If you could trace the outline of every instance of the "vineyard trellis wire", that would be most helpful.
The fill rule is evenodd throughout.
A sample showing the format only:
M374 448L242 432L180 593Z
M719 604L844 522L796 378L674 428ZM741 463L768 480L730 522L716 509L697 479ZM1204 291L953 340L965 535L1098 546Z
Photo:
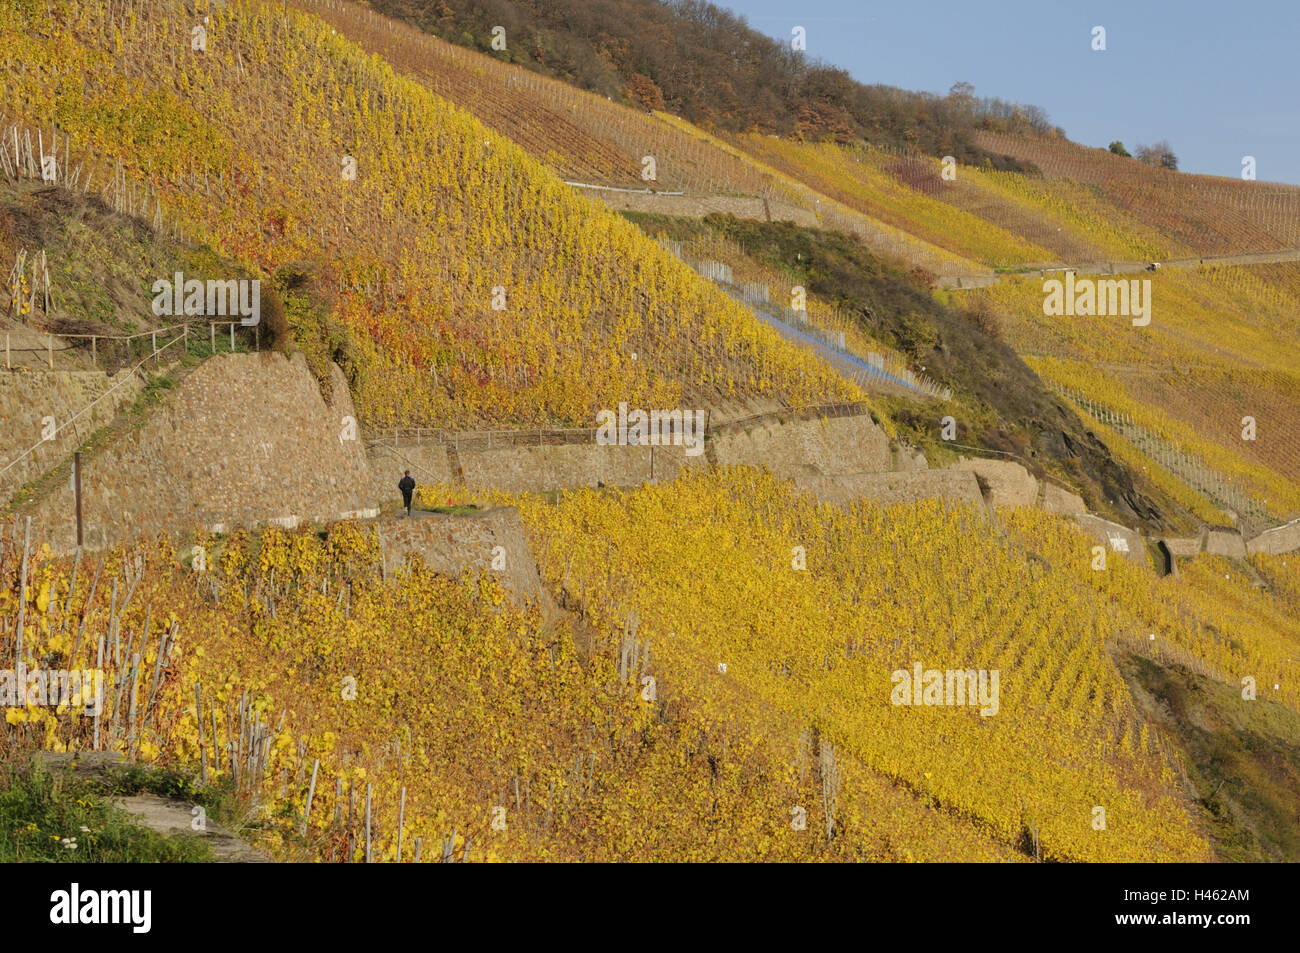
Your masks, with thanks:
M951 389L940 385L922 373L914 372L896 356L872 351L860 355L847 348L843 330L833 334L811 323L804 312L774 305L769 286L756 282L737 283L731 266L711 259L694 259L686 254L681 242L661 242L665 247L704 277L717 284L752 311L756 317L796 343L811 348L861 385L873 380L891 383L945 402L951 398Z
M1278 521L1240 486L1229 481L1174 444L1135 422L1130 415L1118 413L1065 386L1049 383L1054 390L1080 407L1096 420L1109 426L1174 476L1219 506L1232 511L1254 528L1268 528L1278 525Z

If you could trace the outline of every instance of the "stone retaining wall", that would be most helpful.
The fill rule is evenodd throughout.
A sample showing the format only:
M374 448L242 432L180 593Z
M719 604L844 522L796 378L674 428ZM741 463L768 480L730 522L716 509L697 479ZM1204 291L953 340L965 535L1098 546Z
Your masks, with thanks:
M1082 497L1053 483L1044 481L1040 505L1047 512L1062 515L1085 515L1087 511Z
M180 532L200 526L213 531L266 524L293 527L301 522L376 515L379 502L398 499L397 480L409 468L420 485L438 482L521 492L675 479L684 468L705 465L706 455L687 456L681 447L603 447L592 443L464 449L456 453L441 444L373 440L368 452L360 441L349 439L344 419L356 415L342 373L332 367L332 399L325 403L303 357L264 353L215 356L192 371L141 425L84 460L83 506L86 547L99 548L145 535ZM946 470L925 470L924 456L905 448L892 449L887 436L867 415L799 420L786 414L714 428L708 456L720 464L763 466L832 504L869 497L885 504L930 498L1020 506L1040 504L1046 511L1070 515L1113 552L1112 537L1122 539L1130 559L1147 562L1146 545L1136 532L1086 513L1079 496L1047 482L1042 488L1020 463L969 458ZM30 429L38 437L40 416L66 417L106 388L110 379L101 372L26 372L0 378L0 408L6 415L4 435L12 446L22 445ZM1247 542L1234 530L1214 529L1195 539L1164 540L1175 557L1204 552L1239 558L1253 552L1281 553L1300 548L1299 519ZM33 516L34 531L60 553L76 545L72 489L61 485L20 511ZM139 393L138 379L123 385L83 427L38 453L10 485L65 459L72 447ZM418 544L448 567L466 565L452 557L455 546L429 543L426 528ZM478 541L465 529L457 546L485 544L495 529ZM739 404L718 416L733 419L748 407ZM394 533L399 541L416 529L405 525Z
M1149 568L1150 564L1144 539L1140 534L1133 530L1091 514L1075 516L1076 521L1083 530L1105 546L1109 554L1120 554Z
M1246 543L1249 553L1279 554L1294 551L1300 548L1300 518L1266 531Z
M1217 529L1210 529L1206 534L1204 550L1207 554L1224 556L1236 558L1244 558L1247 554L1247 546L1241 534L1237 530Z
M101 371L57 371L35 370L7 371L0 369L0 467L19 461L0 474L0 501L8 502L16 490L67 459L75 449L95 431L113 420L122 409L134 403L144 385L142 379L126 368L111 376ZM42 441L43 419L51 416L57 429L53 440ZM74 416L100 397L104 397L75 421ZM19 460L23 453L33 447L37 448Z
M904 472L923 470L929 469L927 458L923 452L910 446L902 445L893 447L892 454L891 469L895 471Z
M603 485L614 486L633 486L644 482L675 479L682 469L705 464L705 455L688 456L681 447L607 446L585 444L527 447L507 447L460 452L459 456L466 486L479 489L494 488L511 492L541 491Z
M796 485L812 494L818 501L835 505L843 505L858 499L871 499L883 504L914 502L923 499L935 498L956 502L982 505L984 501L974 474L967 470L945 469L904 472L870 473L836 476L802 476L795 478Z
M1026 468L1015 462L995 460L962 458L953 468L973 472L987 489L986 501L995 506L1034 506L1038 497L1038 482Z
M423 514L409 518L379 519L377 528L386 566L390 572L413 554L419 554L425 566L437 572L456 575L466 568L497 573L506 592L519 604L538 602L549 619L558 611L541 581L518 510L513 507L500 507L475 514ZM502 568L493 569L494 558Z
M453 446L376 436L368 446L373 476L371 495L384 501L398 499L397 482L407 468L419 484L462 482L471 489L534 492L596 486L629 486L674 479L685 469L706 465L706 454L688 455L683 447L603 446L591 442L536 446L505 444L493 447L464 445L453 453L460 465L460 477L452 469ZM896 464L886 436L868 415L781 421L772 410L773 418L734 425L718 433L716 425L752 408L738 404L710 418L716 429L709 443L718 464L765 466L784 478L798 474L833 474L886 471ZM915 451L903 465L924 468L924 456Z
M275 352L213 356L192 372L140 426L83 461L83 507L86 548L100 548L146 535L181 532L197 526L220 532L239 526L270 524L291 527L302 521L377 515L371 472L361 441L345 438L344 418L355 415L344 377L333 367L333 399L327 405L301 353L290 360ZM64 485L23 509L56 552L75 548L75 511L71 487Z
M590 188L581 190L586 196L599 200L611 209L700 218L711 213L725 213L741 218L778 221L790 221L805 227L820 227L817 217L813 212L779 201L768 200L766 207L763 198L701 194L674 195L657 193L622 192Z
M397 485L406 470L410 470L418 485L437 483L452 484L454 480L446 448L439 444L426 442L421 444L405 441L373 442L367 449L372 477L370 493L375 500L382 502L400 500L401 496Z
M1170 554L1176 557L1184 557L1197 555L1203 551L1204 541L1203 536L1178 538L1172 537L1164 537L1159 541L1164 543Z
M756 422L754 426L717 434L710 441L716 461L721 465L765 466L778 476L786 478L804 475L830 475L890 471L893 461L888 438L868 415L788 422L784 424Z

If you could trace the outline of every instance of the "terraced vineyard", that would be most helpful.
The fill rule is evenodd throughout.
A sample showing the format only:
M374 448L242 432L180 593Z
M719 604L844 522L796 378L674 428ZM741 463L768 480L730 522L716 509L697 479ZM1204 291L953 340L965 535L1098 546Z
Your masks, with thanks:
M421 82L438 95L472 113L478 119L552 167L564 177L587 183L631 188L753 195L802 205L799 195L772 177L714 145L704 135L687 131L690 126L665 123L650 115L530 71L456 46L343 0L294 0L293 6L317 15L369 52L379 54L398 71ZM643 178L645 155L655 158L654 180Z
M1253 585L1247 570L1239 563L1220 557L1199 558L1186 564L1186 572L1178 578L1167 577L1154 584L1145 568L1123 559L1108 562L1106 572L1086 570L1073 573L1077 586L1090 593L1089 602L1129 625L1126 645L1135 648L1141 642L1153 657L1182 664L1239 688L1242 676L1251 675L1266 690L1260 694L1295 712L1300 706L1300 692L1287 675L1295 666L1295 647L1300 636L1300 617L1295 615L1294 582L1298 563L1293 557L1252 557L1276 583L1267 588ZM1070 526L1031 509L1019 509L1004 516L1009 533L1056 566L1077 566L1080 538Z
M298 8L317 14L367 51L378 53L401 72L462 107L573 183L659 194L661 201L685 193L689 203L672 206L677 215L690 207L689 196L704 202L747 197L762 201L762 216L800 219L860 235L875 251L939 275L974 274L984 270L976 263L933 242L864 213L851 202L840 205L807 181L791 178L733 144L666 113L641 112L518 67L460 48L341 0L293 0ZM654 180L644 178L646 157L654 159Z
M1154 588L1147 572L1115 559L1100 573L1090 568L1092 542L1061 521L1029 510L1010 515L1010 542L972 511L933 503L881 508L864 501L843 514L819 509L770 477L729 470L607 497L584 491L558 505L523 503L548 580L577 595L596 628L616 627L632 612L639 619L638 636L653 644L659 682L708 692L717 712L732 710L738 691L816 727L820 735L940 808L987 824L1000 840L1015 842L1032 827L1047 857L1083 860L1204 856L1168 755L1142 725L1106 649L1111 644L1191 662L1232 681L1239 672L1259 672L1269 686L1285 672L1294 620L1280 633L1273 628L1284 609L1260 595L1240 609L1202 598L1192 585L1171 580ZM999 715L984 718L972 709L900 707L891 703L890 673L919 661L936 668L1000 669L1003 689ZM1105 805L1109 834L1098 834L1087 822L1094 805ZM1292 685L1278 697L1294 710L1300 700ZM806 551L807 571L798 568L794 546Z
M1105 373L1087 363L1061 361L1049 358L1027 358L1027 362L1048 382L1063 389L1077 399L1082 410L1101 408L1103 421L1121 417L1125 423L1116 425L1116 432L1150 452L1152 462L1176 470L1181 480L1209 488L1220 506L1227 506L1260 522L1281 522L1300 510L1300 484L1266 465L1253 461L1241 452L1242 426L1239 419L1236 429L1215 442L1214 435L1197 429L1188 422L1203 412L1201 398L1196 396L1182 405L1165 399L1151 405L1135 399ZM1278 421L1263 417L1272 428ZM1264 434L1264 441L1277 439L1274 435ZM1222 408L1224 415L1233 411Z
M1024 137L984 132L976 138L986 148L1034 163L1052 179L1068 179L1098 189L1105 200L1197 255L1219 255L1300 248L1300 188L1266 182L1244 181L1232 178L1182 174L1153 167L1098 149L1090 149L1061 139Z
M144 762L191 771L260 805L251 839L280 858L328 862L464 860L473 861L941 860L952 855L995 862L1024 858L965 817L936 811L856 758L811 738L806 722L766 708L735 687L699 689L689 680L675 681L633 623L605 629L594 655L583 656L572 624L546 625L539 610L515 608L490 576L451 579L414 566L380 574L375 535L343 523L323 541L312 532L212 541L212 571L200 577L174 562L174 552L157 545L110 553L96 571L37 554L30 561L29 652L72 665L100 657L112 690L99 719L33 707L6 710L7 730L55 751L104 745ZM835 771L832 839L821 818L822 772ZM0 579L13 579L23 550L10 539L0 553ZM7 584L0 592L0 620L13 624L20 601ZM791 805L806 805L811 829L791 825ZM661 687L647 693L642 672L655 672ZM8 665L13 641L4 639L0 657Z
M944 194L945 199L982 217L988 215L992 222L1010 227L1024 215L1030 216L1030 235L1039 238L1045 246L1057 250L1067 264L1107 259L1143 262L1168 258L1185 250L1183 246L1099 196L1087 185L1066 179L1054 180L989 170L962 169L958 179L979 189L972 195L960 189ZM996 203L990 209L986 196L996 197ZM1004 202L1016 210L1010 214L1004 210Z
M885 153L862 146L851 148L830 144L817 145L797 143L770 136L744 136L736 141L759 159L856 210L900 228L952 252L998 268L1052 260L1052 252L1029 243L1021 237L950 206L939 197L946 185L934 170L931 181L930 163L918 158L910 168L924 169L915 182L902 182L881 167L889 164ZM941 185L926 188L933 181Z
M52 302L35 309L26 239L58 225L133 236L99 268L54 269L69 324L108 286L114 319L129 324L164 262L263 278L277 355L186 353L187 368L251 368L248 386L233 377L156 378L73 458L43 435L32 486L0 528L0 689L25 669L101 671L108 684L99 713L25 694L0 702L0 801L10 764L41 750L117 752L238 809L244 834L280 861L1034 861L1112 863L1295 859L1300 727L1300 522L1255 539L1254 532L1300 513L1300 264L1195 266L1195 256L1300 246L1300 189L1169 174L1051 137L982 134L987 149L1036 163L1044 175L962 166L948 179L940 159L870 147L702 131L674 116L636 110L422 34L347 0L10 0L0 11L0 175L23 174L0 219L0 248L13 257L8 318L27 340L45 331L48 367L10 368L1 397L46 428L41 395L74 388L52 368ZM1191 267L1144 270L1150 317L1046 314L1046 268L1189 257ZM709 438L664 456L590 426L609 408L695 408ZM572 183L681 202L616 214ZM1207 556L1169 538L1233 524L1274 555L1252 554L1230 531L1205 533ZM407 463L421 483L401 520L382 515ZM76 839L0 810L0 836ZM1153 573L1142 550L1162 537L1179 558ZM752 217L705 215L705 198L741 201Z
M1233 449L1245 459L1266 467L1300 484L1300 433L1285 424L1300 403L1300 378L1276 370L1236 369L1216 366L1191 369L1185 372L1141 373L1116 372L1126 392L1142 403L1181 407L1180 418L1208 440ZM1248 416L1268 423L1269 432L1261 434L1256 428L1255 439L1243 439L1243 419Z
M1017 277L975 294L984 297L997 313L1004 336L1048 382L1066 387L1112 412L1126 415L1158 437L1167 451L1186 454L1252 499L1273 520L1285 520L1300 510L1297 477L1300 473L1300 445L1290 424L1300 387L1300 351L1294 343L1300 330L1300 265L1285 264L1172 269L1143 273L1151 288L1151 325L1135 328L1127 317L1043 315L1043 280ZM1254 434L1247 432L1247 417L1254 419Z
M150 0L140 8L87 1L62 5L54 19L9 7L0 17L8 62L62 62L81 70L82 82L74 92L53 68L3 72L3 96L31 128L59 127L102 178L119 162L123 180L156 184L163 211L150 207L149 217L180 221L184 233L266 273L307 262L332 295L339 329L298 301L290 317L301 340L344 361L364 414L377 423L419 420L589 423L596 409L627 400L644 407L749 394L777 395L795 404L859 398L860 392L802 349L794 348L619 217L575 194L518 147L346 41L319 19L257 3L212 11L204 52L191 50L187 12L174 0ZM260 130L277 123L302 131L297 136L263 136ZM162 121L173 131L162 138L151 131Z
M1080 411L1108 428L1197 494L1202 494L1225 514L1238 521L1247 535L1254 535L1273 525L1268 512L1238 485L1233 484L1176 445L1134 422L1126 415L1116 413L1067 388L1061 388L1060 392L1070 400ZM1193 511L1198 512L1212 524L1220 521L1213 512L1208 514L1200 506L1194 506Z
M760 161L846 205L950 251L999 270L1014 271L1062 263L1096 262L1108 259L1145 261L1171 257L1171 253L1192 254L1191 250L1095 194L1085 185L1064 179L1049 179L954 164L947 179L940 159L857 144L850 147L827 144L813 145L754 135L735 137L735 142Z

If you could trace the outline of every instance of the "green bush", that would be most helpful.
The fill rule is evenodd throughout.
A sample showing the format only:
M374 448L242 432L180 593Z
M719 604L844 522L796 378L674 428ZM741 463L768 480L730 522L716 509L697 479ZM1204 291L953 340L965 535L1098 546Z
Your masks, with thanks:
M131 816L94 791L88 782L65 775L52 775L37 765L23 771L11 766L0 773L0 862L65 862L106 863L211 862L211 849L195 836L165 837L144 827Z

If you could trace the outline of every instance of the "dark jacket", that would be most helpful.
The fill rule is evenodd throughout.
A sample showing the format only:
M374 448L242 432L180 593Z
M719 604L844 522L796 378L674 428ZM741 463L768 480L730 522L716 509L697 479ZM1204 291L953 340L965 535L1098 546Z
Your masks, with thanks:
M416 485L415 481L411 476L407 475L400 480L398 486L404 497L409 497L413 492Z

